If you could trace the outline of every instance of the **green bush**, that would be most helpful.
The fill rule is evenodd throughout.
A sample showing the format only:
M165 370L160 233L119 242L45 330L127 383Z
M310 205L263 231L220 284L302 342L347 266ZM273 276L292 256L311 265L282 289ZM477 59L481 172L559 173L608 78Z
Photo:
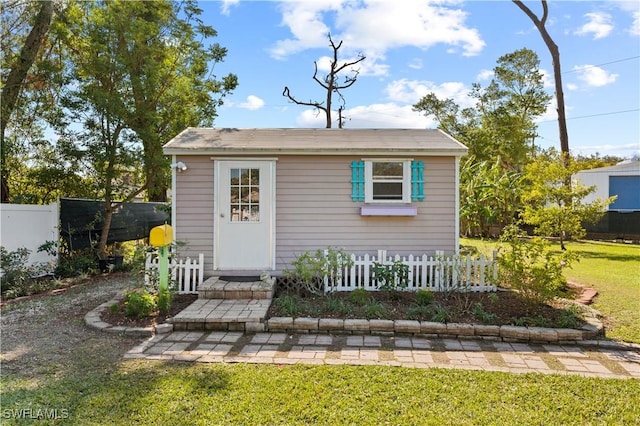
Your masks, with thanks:
M389 307L385 304L381 302L373 300L363 306L363 314L366 319L382 319L386 318L389 314Z
M390 264L384 264L375 262L371 269L372 275L372 280L377 283L379 289L388 291L397 289L398 287L402 288L407 287L409 275L409 266L401 261L397 260Z
M348 315L353 313L353 306L348 302L342 299L329 296L326 298L325 305L327 311L333 313L344 315Z
M514 289L520 297L530 304L544 303L557 296L559 291L567 284L562 272L563 267L569 266L572 261L576 259L575 255L566 251L555 253L549 250L549 243L545 240L538 237L527 239L525 234L513 225L505 228L500 240L507 245L502 248L498 257L499 267L498 281L501 286Z
M172 301L173 301L173 295L170 291L166 290L162 290L158 292L157 301L157 305L159 312L165 315L169 313Z
M278 308L282 313L284 315L292 317L298 316L298 314L304 311L304 304L300 298L296 296L288 295L284 295L276 299L275 303Z
M450 315L446 307L441 305L437 303L430 306L431 310L431 316L430 320L437 322L445 323L450 320Z
M433 310L430 306L424 305L411 306L407 311L407 318L410 320L421 320L419 321L431 320L433 314Z
M359 288L352 291L349 295L351 302L357 305L364 306L372 300L372 296L365 288Z
M433 294L430 290L424 289L419 289L416 293L416 304L420 306L426 306L432 303L434 299L434 295Z
M477 302L479 303L475 303L473 308L472 313L475 319L479 320L482 324L492 324L497 320L497 316L494 314L486 312L482 303Z
M28 262L31 251L23 247L13 251L9 251L0 245L0 267L2 272L0 280L0 291L4 298L14 298L36 293L47 290L51 284L45 280L39 280L37 277L43 274L47 269L41 265L30 265Z
M323 283L326 276L332 291L342 279L344 269L353 266L353 261L350 255L342 250L329 247L325 250L318 249L314 254L308 251L297 257L291 264L293 269L284 269L284 275L293 278L298 286L298 293L307 292L314 294L323 294Z
M93 249L89 248L78 250L68 250L63 247L60 249L59 262L54 272L57 277L72 277L79 276L84 274L95 275L99 273L98 257L97 256Z
M149 316L158 309L157 296L144 290L142 291L137 291L133 290L125 294L125 312L127 316L134 316L140 318Z

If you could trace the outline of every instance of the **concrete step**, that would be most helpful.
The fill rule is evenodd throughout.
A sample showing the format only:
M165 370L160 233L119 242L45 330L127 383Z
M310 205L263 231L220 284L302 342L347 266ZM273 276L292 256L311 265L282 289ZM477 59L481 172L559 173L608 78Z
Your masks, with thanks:
M217 277L211 277L204 282L198 289L198 299L272 299L275 286L275 280L263 281L237 282L224 281Z
M204 299L200 298L170 320L176 330L212 330L229 331L260 332L265 331L265 322L271 299Z

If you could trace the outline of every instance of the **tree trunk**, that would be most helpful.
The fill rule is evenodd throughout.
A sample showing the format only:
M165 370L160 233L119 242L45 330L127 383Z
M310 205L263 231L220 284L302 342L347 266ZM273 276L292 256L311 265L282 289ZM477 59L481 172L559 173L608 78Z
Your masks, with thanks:
M24 81L33 64L47 34L50 26L53 14L53 1L48 0L41 2L41 6L35 20L34 25L27 37L18 57L15 62L11 65L11 69L6 79L3 83L0 116L0 176L2 181L1 188L0 200L4 203L9 201L9 189L8 184L9 172L6 166L6 155L5 132L11 115L15 107Z
M102 226L100 237L97 248L97 255L100 260L104 260L107 258L107 254L106 250L108 237L113 214L113 206L110 200L105 200L105 215Z
M562 85L561 68L559 48L555 43L546 29L545 25L548 14L548 6L545 0L541 0L543 8L543 17L540 19L525 5L519 0L512 0L532 21L541 35L552 57L552 62L554 71L555 93L557 103L557 107L559 134L561 149L564 165L568 164L570 154L569 149L568 133L567 129L564 97Z

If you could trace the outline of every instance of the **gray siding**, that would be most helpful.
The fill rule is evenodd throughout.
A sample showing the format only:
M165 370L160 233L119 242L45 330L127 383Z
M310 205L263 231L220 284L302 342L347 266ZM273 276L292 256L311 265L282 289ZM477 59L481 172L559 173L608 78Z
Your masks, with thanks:
M361 217L359 208L365 203L351 201L351 161L362 159L358 157L295 157L280 157L277 163L276 248L278 270L284 268L298 255L305 251L332 246L358 254L368 253L373 254L379 249L387 249L390 254L420 254L433 252L437 250L455 251L455 180L454 157L424 157L425 171L425 201L412 204L418 207L418 214L414 217Z
M442 250L450 252L455 251L455 157L422 157L425 167L425 201L412 204L419 209L416 217L360 217L360 208L364 203L351 201L351 162L362 157L338 156L280 156L276 164L276 266L278 271L286 268L295 257L305 251L329 247L338 247L357 254L374 253L379 249L387 249L390 254L422 254ZM194 256L204 252L206 275L213 274L213 162L209 156L181 156L177 159L188 164L188 171L178 174L175 192L176 226L177 240L187 243L179 252L184 256Z
M175 223L176 241L186 244L178 249L180 256L189 256L196 259L199 253L203 253L205 257L205 273L210 276L213 269L213 238L214 174L213 161L207 156L181 156L178 160L184 162L189 166L185 172L177 173L176 180L176 186L173 190L175 217Z

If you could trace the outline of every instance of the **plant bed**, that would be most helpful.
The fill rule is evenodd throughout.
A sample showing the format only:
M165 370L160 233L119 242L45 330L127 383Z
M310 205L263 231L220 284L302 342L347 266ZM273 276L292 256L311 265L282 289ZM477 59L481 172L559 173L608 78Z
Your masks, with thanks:
M547 304L528 304L511 291L503 290L496 293L432 293L433 299L430 303L421 305L417 303L417 296L415 292L386 291L362 292L354 297L353 292L337 292L325 295L298 295L287 291L275 298L268 313L268 317L312 317L316 318L409 320L432 321L446 323L462 323L492 325L507 325L561 328L579 328L586 323L581 317L581 308L564 299L557 299Z
M126 315L125 301L122 300L117 303L117 309L113 307L104 310L101 314L101 320L113 326L140 327L148 327L164 323L167 319L176 315L196 300L198 296L195 294L175 294L168 313L163 315L157 310L153 312L148 316L140 318Z

